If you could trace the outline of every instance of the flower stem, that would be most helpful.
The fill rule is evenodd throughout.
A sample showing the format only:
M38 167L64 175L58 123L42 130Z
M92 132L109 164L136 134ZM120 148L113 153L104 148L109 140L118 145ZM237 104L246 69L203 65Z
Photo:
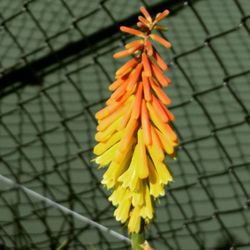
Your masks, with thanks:
M145 241L143 233L132 233L131 235L132 249L135 250L142 250L143 248L141 246Z

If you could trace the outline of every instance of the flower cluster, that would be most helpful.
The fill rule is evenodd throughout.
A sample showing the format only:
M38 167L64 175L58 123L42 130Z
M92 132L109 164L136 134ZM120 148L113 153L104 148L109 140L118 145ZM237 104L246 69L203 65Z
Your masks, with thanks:
M148 224L154 215L153 202L156 198L165 194L164 186L173 178L163 158L167 155L174 159L176 145L179 143L177 137L171 126L174 117L167 107L171 102L161 88L169 85L170 79L164 75L164 71L168 70L168 67L153 45L152 39L167 48L171 47L171 43L151 31L155 30L165 30L158 23L169 14L168 10L158 13L154 20L145 8L141 7L141 15L137 24L140 30L123 26L120 31L136 36L137 39L126 44L124 50L114 54L114 58L131 57L116 73L116 80L108 87L112 94L106 103L106 107L95 114L98 121L97 132L95 138L98 142L94 149L96 155L95 162L101 167L109 167L103 176L102 184L113 191L109 199L116 208L114 214L117 220L128 225L128 232L133 233L139 233L142 224Z

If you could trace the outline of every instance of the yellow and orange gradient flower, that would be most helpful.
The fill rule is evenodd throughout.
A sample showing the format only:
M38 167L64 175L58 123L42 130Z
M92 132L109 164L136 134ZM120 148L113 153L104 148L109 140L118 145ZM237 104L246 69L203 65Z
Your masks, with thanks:
M171 47L170 43L158 35L151 33L155 30L165 30L158 23L169 14L168 9L159 14L153 19L144 7L140 7L141 15L137 24L140 30L123 26L119 29L123 32L136 36L136 40L125 45L125 50L114 54L114 58L131 57L116 73L116 80L109 86L109 90L113 92L106 103L106 107L95 114L98 121L97 132L95 138L98 142L94 149L96 155L95 162L101 167L108 167L103 177L102 184L113 191L109 199L116 208L114 214L117 220L127 224L129 233L137 233L141 231L141 226L149 223L152 219L154 214L153 201L160 196L165 194L165 185L172 180L172 176L164 160L166 155L174 158L176 147L178 143L177 137L171 126L174 117L167 107L170 103L170 99L163 92L162 87L167 87L171 80L163 74L169 68L155 48L152 41L157 42L167 48Z

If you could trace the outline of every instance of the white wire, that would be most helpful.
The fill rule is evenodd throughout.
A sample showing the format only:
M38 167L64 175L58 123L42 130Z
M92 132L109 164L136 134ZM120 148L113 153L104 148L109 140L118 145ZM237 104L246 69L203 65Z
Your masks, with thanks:
M108 233L114 237L127 243L131 244L131 240L121 234L106 227L82 215L70 209L55 202L48 198L43 196L40 194L29 189L24 186L19 184L4 176L0 175L0 180L16 188L18 188L27 194L35 198L43 201L49 205L60 210L65 214L67 215L68 214L72 215L76 218L88 224L93 227L97 228L97 229L106 233Z

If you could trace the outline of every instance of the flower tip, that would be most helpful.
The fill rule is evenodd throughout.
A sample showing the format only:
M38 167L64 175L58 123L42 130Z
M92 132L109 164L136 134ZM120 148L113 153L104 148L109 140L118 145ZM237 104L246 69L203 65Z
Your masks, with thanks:
M129 33L131 35L139 36L144 37L144 33L136 29L125 26L121 26L120 29L122 32Z
M143 14L143 11L147 10L146 9L143 5L142 7L141 5L140 10Z
M152 19L149 13L145 7L143 6L141 6L140 9L141 12L149 22L152 22Z
M162 15L163 16L165 17L169 15L170 11L167 9L166 9L161 13Z
M164 10L164 11L157 14L155 19L157 23L158 22L159 22L167 16L169 15L170 11L168 9Z
M125 28L126 30L126 26L120 26L120 31L124 31Z

